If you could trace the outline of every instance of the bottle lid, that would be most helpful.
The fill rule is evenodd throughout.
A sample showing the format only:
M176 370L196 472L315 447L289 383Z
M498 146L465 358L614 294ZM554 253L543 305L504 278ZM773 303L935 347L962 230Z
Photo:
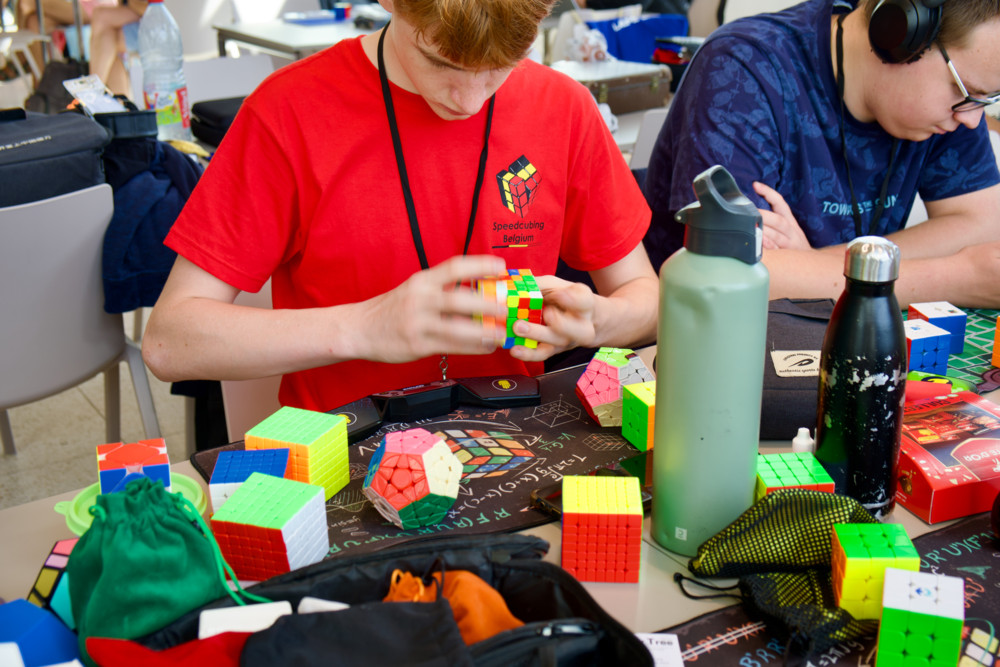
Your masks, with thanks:
M848 243L846 252L844 274L848 278L864 282L877 283L884 283L894 281L899 277L900 251L896 244L882 237L874 236L863 236L855 239Z
M715 165L696 176L693 182L693 188L698 201L682 208L675 216L676 220L686 225L684 245L686 249L702 255L731 257L752 265L760 262L762 251L762 219L759 210L740 190L731 174L723 166Z

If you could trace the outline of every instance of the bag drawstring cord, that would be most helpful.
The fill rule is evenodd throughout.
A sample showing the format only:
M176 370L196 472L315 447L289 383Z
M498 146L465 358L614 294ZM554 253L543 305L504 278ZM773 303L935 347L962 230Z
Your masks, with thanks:
M241 595L253 602L268 603L273 601L269 599L249 592L242 588L235 574L223 556L220 548L211 531L208 527L200 513L190 501L182 495L178 493L172 495L176 500L179 509L195 522L208 540L211 546L219 578L229 596L235 601L237 605L244 606L247 602L239 596ZM227 575L235 587L236 592L228 585Z
M687 598L695 600L729 597L743 598L739 592L727 592L738 588L739 584L735 584L731 586L723 587L713 585L688 577L679 572L675 572L673 579L678 585L681 591ZM722 592L718 594L699 595L695 595L687 591L685 587L685 582L689 582L705 588Z

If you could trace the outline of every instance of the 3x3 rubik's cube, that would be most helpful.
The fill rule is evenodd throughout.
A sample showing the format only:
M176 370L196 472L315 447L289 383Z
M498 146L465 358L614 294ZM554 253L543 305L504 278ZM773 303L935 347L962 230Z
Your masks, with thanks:
M946 373L949 354L959 354L963 351L967 316L964 312L947 302L912 303L908 309L904 329L907 340L907 348L909 357L908 370L927 372L942 375Z
M562 519L561 566L581 581L626 582L637 583L639 576L643 513L639 481L637 477L603 476L564 476L562 483Z
M506 305L507 313L505 322L499 322L496 318L483 314L481 318L485 330L491 330L502 327L506 330L503 348L510 349L517 345L522 345L531 348L537 347L537 341L517 336L513 330L514 321L521 320L541 324L542 320L543 297L536 280L531 271L527 269L508 269L508 276L502 277L481 279L475 282L477 292L486 300Z

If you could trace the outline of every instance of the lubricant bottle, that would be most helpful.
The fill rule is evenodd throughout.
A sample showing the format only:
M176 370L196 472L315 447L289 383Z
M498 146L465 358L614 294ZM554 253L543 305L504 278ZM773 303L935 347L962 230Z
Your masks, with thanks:
M846 286L835 306L825 335L821 354L816 456L835 480L836 491L855 498L879 520L893 510L907 371L907 348L902 316L894 291L894 282L898 276L900 252L895 243L880 237L868 236L855 239L847 245L844 271Z
M742 194L731 175L722 166L715 166L696 176L693 186L698 201L677 212L677 221L686 225L684 247L667 259L660 270L660 302L656 367L656 399L654 427L652 536L666 549L692 557L702 543L736 519L753 503L764 369L769 280L768 272L760 261L762 245L761 215L752 202Z

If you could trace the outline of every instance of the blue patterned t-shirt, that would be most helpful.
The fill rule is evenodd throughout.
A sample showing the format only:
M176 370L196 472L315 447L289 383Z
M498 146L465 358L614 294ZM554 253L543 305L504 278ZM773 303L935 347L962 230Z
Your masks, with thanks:
M751 188L755 179L772 186L785 198L813 248L846 242L856 236L839 128L841 105L831 60L831 22L835 0L810 0L781 12L754 16L731 22L715 31L689 64L652 155L645 181L645 192L654 216L644 243L656 268L683 243L684 226L673 219L677 210L693 201L692 180L702 171L718 163L731 172L741 190L760 208L770 208ZM962 126L953 132L918 142L900 141L887 192L885 210L875 228L870 228L889 163L893 138L876 123L860 123L846 111L845 134L856 196L861 208L862 233L884 235L903 228L918 191L924 200L932 201L980 190L1000 181L985 122L974 131Z

